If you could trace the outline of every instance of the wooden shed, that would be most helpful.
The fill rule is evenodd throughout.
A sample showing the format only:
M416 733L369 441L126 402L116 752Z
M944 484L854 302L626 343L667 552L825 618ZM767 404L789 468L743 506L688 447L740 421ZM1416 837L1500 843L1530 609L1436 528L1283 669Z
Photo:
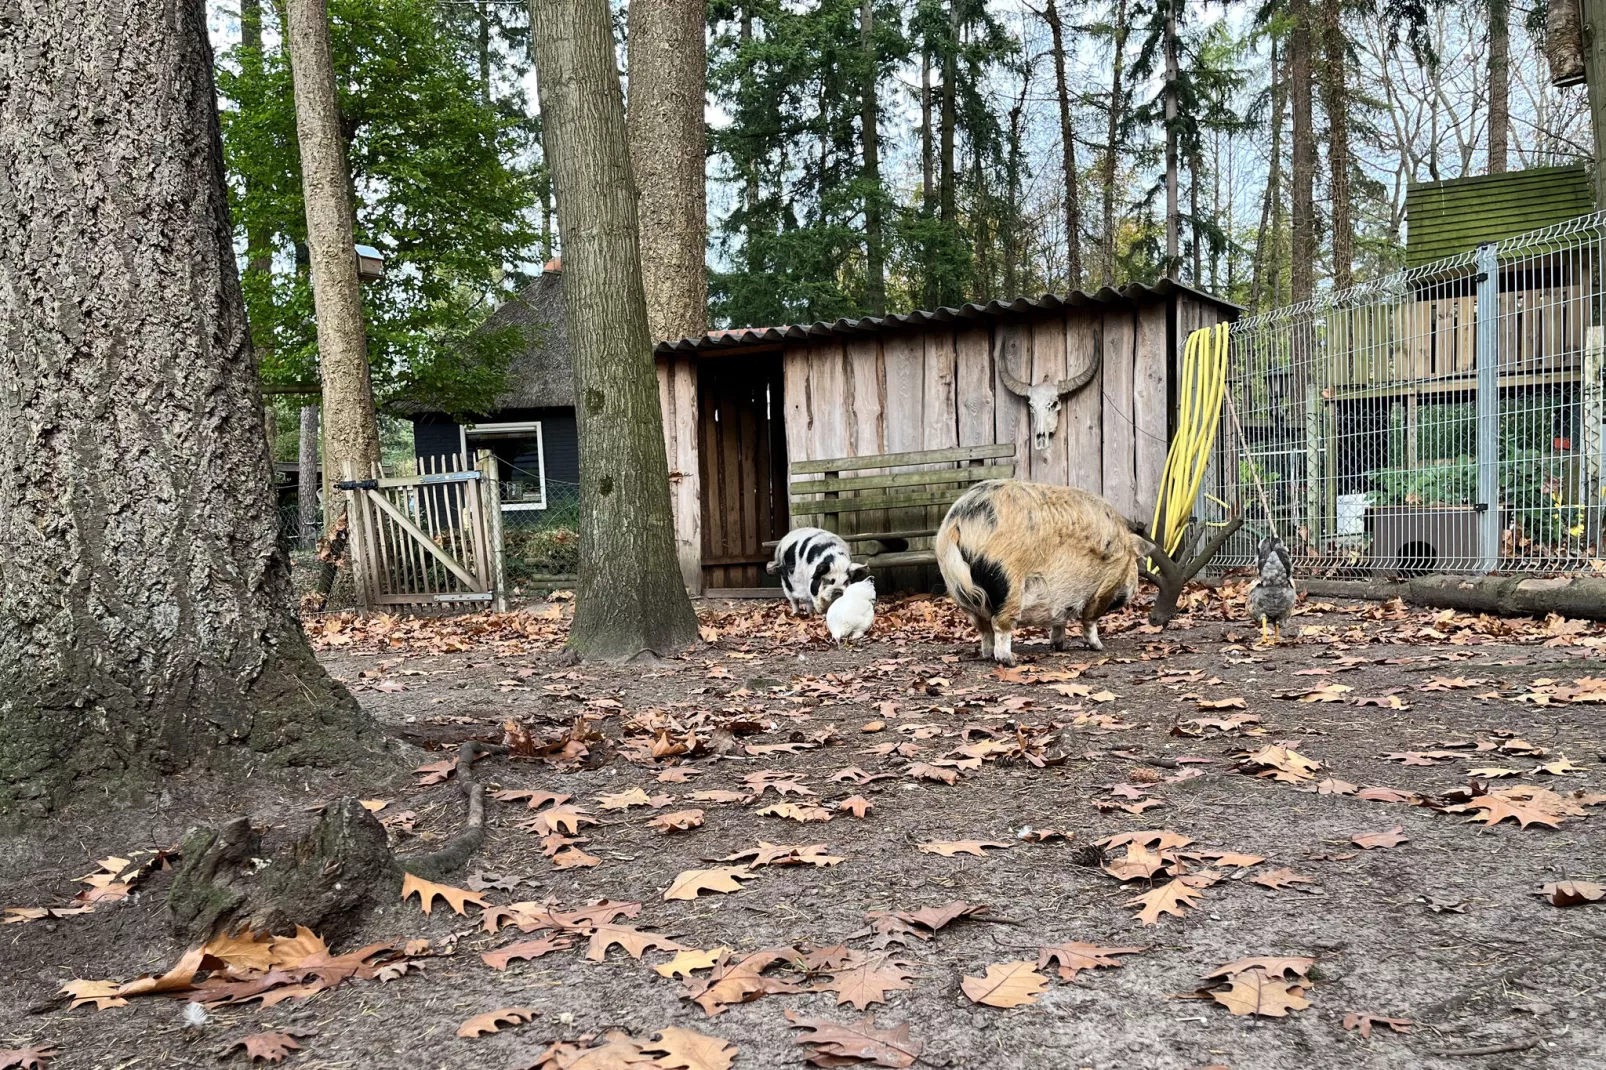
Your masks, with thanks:
M770 555L763 545L789 530L788 465L794 462L992 444L1013 444L1017 477L1085 488L1102 494L1127 515L1146 518L1154 504L1175 419L1175 393L1185 341L1190 331L1236 317L1236 305L1164 279L1156 283L838 322L722 331L657 345L656 351L680 563L688 586L697 592L747 593L773 582L762 570ZM1005 388L1005 376L1029 383L1074 377L1097 360L1099 367L1091 382L1066 400L1046 449L1034 449L1026 400Z

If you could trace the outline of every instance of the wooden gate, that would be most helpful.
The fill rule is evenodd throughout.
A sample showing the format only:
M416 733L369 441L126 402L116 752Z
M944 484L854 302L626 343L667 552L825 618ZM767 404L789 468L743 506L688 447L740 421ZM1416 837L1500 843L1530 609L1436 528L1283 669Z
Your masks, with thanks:
M703 575L705 589L754 589L763 585L765 564L772 557L762 544L781 538L788 529L787 468L781 367L779 354L703 361L699 367L699 450L702 489Z
M417 474L386 476L377 465L367 480L348 479L337 486L345 491L348 509L349 553L359 601L365 610L373 607L461 603L487 603L500 612L506 610L500 494L496 458L488 451L479 451L476 467L468 468L460 455L417 459Z

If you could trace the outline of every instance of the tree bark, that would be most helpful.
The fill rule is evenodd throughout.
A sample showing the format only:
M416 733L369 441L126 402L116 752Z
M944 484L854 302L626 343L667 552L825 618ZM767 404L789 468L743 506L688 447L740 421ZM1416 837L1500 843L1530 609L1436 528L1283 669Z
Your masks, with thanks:
M1592 170L1596 209L1601 210L1606 204L1606 167L1600 164L1606 160L1606 0L1581 0L1582 27L1581 36L1584 46L1584 60L1587 82L1595 165Z
M1471 612L1512 616L1523 615L1543 618L1554 612L1568 618L1606 620L1606 578L1579 575L1555 578L1489 575L1477 576L1451 575L1429 575L1398 581L1299 580L1297 585L1314 597L1383 600L1398 598L1413 604Z
M932 209L935 192L934 132L932 126L932 113L931 58L929 44L922 53L921 113L922 153L922 210L929 215Z
M1291 197L1291 262L1290 269L1291 301L1296 304L1314 297L1316 249L1314 186L1317 155L1312 122L1312 33L1310 0L1289 0L1290 31L1289 50L1290 79L1289 90L1292 100L1292 155L1290 173Z
M1350 127L1348 109L1349 96L1347 43L1342 27L1342 0L1321 0L1321 27L1324 52L1323 77L1323 99L1329 127L1328 158L1331 199L1331 231L1334 289L1348 289L1353 283L1353 225L1350 184Z
M1043 15L1051 31L1051 43L1055 75L1062 148L1062 168L1064 176L1064 220L1067 248L1067 291L1081 288L1083 276L1081 253L1081 209L1076 149L1076 137L1067 79L1063 24L1054 0L1047 0Z
M706 79L705 0L633 0L629 8L629 146L637 196L641 258L651 339L677 339L704 334L707 324L705 157L706 132L704 114ZM535 2L545 12L565 6ZM561 225L564 196L557 197Z
M949 0L950 15L949 34L942 61L942 74L939 194L941 219L946 223L956 224L955 153L957 56L959 31L959 0Z
M646 652L668 655L698 641L697 621L681 578L673 538L667 462L638 241L636 206L607 0L532 0L532 31L540 100L564 246L564 291L571 344L580 448L580 559L576 611L568 646L584 658L627 659Z
M1106 144L1102 168L1102 189L1101 286L1113 286L1116 282L1116 178L1121 128L1124 121L1126 89L1123 82L1126 44L1128 35L1127 12L1128 0L1115 0L1115 19L1111 46L1112 60L1111 95L1108 111Z
M879 66L874 37L874 0L860 0L860 44L864 68L861 95L861 132L862 136L866 264L865 309L869 315L882 316L885 312L885 275L881 204L882 192L879 158L878 109L877 86Z
M1277 41L1273 38L1270 51L1271 90L1270 147L1268 172L1252 266L1250 311L1261 311L1269 280L1269 299L1274 305L1278 298L1278 266L1280 262L1282 138L1287 92L1287 81L1280 66Z
M314 546L322 529L319 502L320 480L319 476L320 408L316 403L302 406L300 413L298 452L298 491L299 531L303 545Z
M1488 174L1505 173L1508 164L1510 71L1509 32L1510 0L1487 0L1489 28L1489 45L1487 62L1489 83L1489 119Z
M379 445L354 247L353 193L338 109L326 0L286 0L289 57L291 61L321 376L326 445L325 462L332 480L345 479L348 468L359 478L366 478L379 459ZM344 498L335 494L326 504L326 531L344 511Z
M1164 85L1166 222L1166 276L1173 279L1178 278L1180 263L1180 218L1178 141L1176 128L1178 111L1178 33L1175 0L1167 4L1164 38L1165 81Z
M12 825L76 799L134 798L156 778L203 762L214 769L235 767L260 753L291 763L331 764L351 756L372 728L349 695L323 673L291 611L287 567L279 554L260 386L247 332L227 210L205 6L201 0L131 0L123 4L54 3L9 20L0 48L0 155L7 178L0 193L0 546L0 824Z

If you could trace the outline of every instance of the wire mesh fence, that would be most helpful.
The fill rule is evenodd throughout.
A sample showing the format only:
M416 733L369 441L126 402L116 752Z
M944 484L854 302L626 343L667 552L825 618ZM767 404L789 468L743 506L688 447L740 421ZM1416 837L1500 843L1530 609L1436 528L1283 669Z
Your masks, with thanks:
M1242 320L1231 328L1227 405L1200 508L1201 520L1219 523L1236 508L1249 520L1214 563L1218 569L1252 564L1257 537L1275 528L1311 574L1339 577L1453 572L1602 570L1602 526L1606 505L1602 436L1606 396L1602 254L1606 252L1606 213L1508 239L1315 300Z

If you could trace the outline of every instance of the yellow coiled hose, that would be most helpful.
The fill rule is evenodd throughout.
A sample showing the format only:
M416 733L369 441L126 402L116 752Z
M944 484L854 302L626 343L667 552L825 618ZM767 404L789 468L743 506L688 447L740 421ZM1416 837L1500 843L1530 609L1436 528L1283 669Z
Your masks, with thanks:
M1181 386L1178 392L1178 427L1171 442L1155 507L1152 533L1163 533L1165 553L1174 554L1181 542L1200 489L1218 428L1226 385L1229 325L1223 323L1193 331L1186 341Z

